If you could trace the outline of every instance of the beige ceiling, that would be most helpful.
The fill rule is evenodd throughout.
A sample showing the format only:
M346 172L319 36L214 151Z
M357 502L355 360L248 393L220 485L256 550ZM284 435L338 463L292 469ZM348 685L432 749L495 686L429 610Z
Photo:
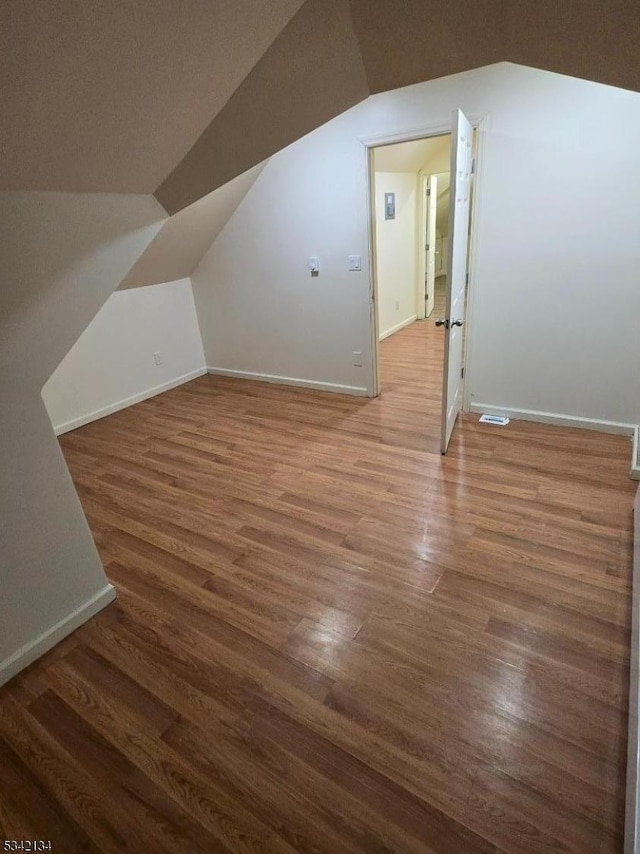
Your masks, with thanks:
M640 89L640 2L636 0L484 0L158 0L7 0L0 4L0 188L153 193L172 215L371 94L505 60L636 90Z
M5 0L0 8L0 189L24 189L152 193L176 166L305 0Z
M450 134L435 137L382 146L374 149L374 163L376 171L391 172L418 172L425 167L432 158L441 153L448 158L450 147Z

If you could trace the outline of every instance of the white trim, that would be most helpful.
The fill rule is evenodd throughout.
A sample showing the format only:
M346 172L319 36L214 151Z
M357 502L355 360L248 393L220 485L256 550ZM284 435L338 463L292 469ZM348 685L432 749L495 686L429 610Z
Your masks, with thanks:
M13 654L0 663L0 687L19 672L40 657L109 604L116 599L116 590L110 583L87 601L53 626L41 634L34 640L26 644Z
M477 403L470 403L469 411L475 413L484 413L528 421L546 423L561 426L581 428L616 434L632 436L636 428L634 424L581 417L548 412L496 406L489 404Z
M59 425L54 425L55 435L60 435L121 410L192 380L207 373L207 367L202 367L139 393Z
M430 176L422 169L417 174L416 205L415 220L417 225L415 246L416 278L415 287L416 309L416 317L421 320L427 317L425 296L426 284L426 252L425 247L427 211L426 192L425 183Z
M417 320L417 314L415 314L399 323L384 332L380 333L379 340L381 341L404 328L410 325Z
M474 162L473 187L470 233L470 240L468 250L468 268L469 280L465 316L466 329L463 358L464 378L462 407L465 412L469 410L473 385L473 363L471 357L474 328L473 322L475 303L477 296L476 281L478 277L478 237L480 230L481 214L486 182L484 168L487 142L491 131L491 113L486 113L476 125L472 120L475 128Z
M408 129L398 129L394 131L388 130L382 133L359 137L359 142L368 148L376 147L443 135L451 135L451 116L449 115L445 121L425 126L421 126ZM478 125L486 114L472 113L466 115L473 126Z
M207 371L209 374L249 380L294 386L354 396L368 396L367 388L363 386L352 386L319 381L275 375L258 373L214 367L208 367Z
M369 332L371 357L370 362L370 371L368 383L368 397L377 397L380 393L380 383L378 354L379 334L377 269L377 256L375 218L375 184L374 147L364 147L365 189L367 211L367 240L369 276Z
M635 480L640 480L640 425L635 427L633 433L633 439L632 462L631 466L630 477Z

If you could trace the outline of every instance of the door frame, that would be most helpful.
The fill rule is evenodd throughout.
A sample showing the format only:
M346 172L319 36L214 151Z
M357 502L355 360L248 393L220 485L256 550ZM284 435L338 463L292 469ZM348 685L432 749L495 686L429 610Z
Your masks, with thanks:
M368 321L370 333L371 367L367 391L368 397L376 397L380 395L378 296L376 240L375 233L375 182L374 149L382 146L452 134L452 125L450 117L447 122L405 130L392 131L359 139L363 149L363 164L365 173L366 199L366 215L369 261L369 292ZM472 114L467 115L474 129L474 151L473 156L475 161L468 260L469 280L467 300L465 349L463 355L464 382L463 397L463 412L468 411L470 403L470 377L471 361L469 357L472 326L472 296L475 290L472 286L475 276L475 259L477 252L477 236L480 207L483 152L490 127L490 115Z
M429 316L426 312L425 287L425 282L427 274L427 265L425 243L427 227L429 222L429 205L426 193L428 181L438 174L421 170L418 174L417 199L418 204L417 221L417 244L416 249L417 253L416 266L417 273L416 290L416 312L418 321ZM432 294L430 300L431 311L433 311L434 295ZM435 252L435 245L432 250Z

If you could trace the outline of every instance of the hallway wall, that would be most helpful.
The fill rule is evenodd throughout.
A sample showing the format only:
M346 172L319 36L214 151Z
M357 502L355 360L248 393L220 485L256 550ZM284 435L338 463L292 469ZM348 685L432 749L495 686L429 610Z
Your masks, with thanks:
M417 190L418 178L417 173L375 172L375 217L379 337L382 339L415 320L417 315ZM390 220L385 220L385 193L396 193L396 217Z

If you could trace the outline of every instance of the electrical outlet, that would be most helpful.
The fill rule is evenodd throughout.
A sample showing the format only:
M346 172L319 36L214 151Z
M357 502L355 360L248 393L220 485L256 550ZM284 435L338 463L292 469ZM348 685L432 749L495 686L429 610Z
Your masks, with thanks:
M362 352L360 351L353 351L353 365L357 367L362 367Z
M162 365L164 361L163 354L161 351L156 351L154 354L154 361L157 366L158 366Z

